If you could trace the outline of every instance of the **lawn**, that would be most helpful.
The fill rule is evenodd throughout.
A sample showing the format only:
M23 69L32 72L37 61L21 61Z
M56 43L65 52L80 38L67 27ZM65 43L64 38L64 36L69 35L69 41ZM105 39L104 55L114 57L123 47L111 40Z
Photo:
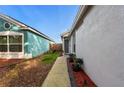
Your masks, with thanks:
M49 52L49 53L44 54L42 58L41 62L48 64L50 64L54 62L59 55L59 53L57 52L51 53L53 52Z
M0 73L0 86L12 87L16 86L17 87L23 86L21 87L30 87L41 86L47 75L54 63L56 59L59 55L59 53L57 52L53 53L50 52L46 53L36 58L35 58L28 60L25 61L15 65L11 65L6 68L9 70L7 70L2 73Z

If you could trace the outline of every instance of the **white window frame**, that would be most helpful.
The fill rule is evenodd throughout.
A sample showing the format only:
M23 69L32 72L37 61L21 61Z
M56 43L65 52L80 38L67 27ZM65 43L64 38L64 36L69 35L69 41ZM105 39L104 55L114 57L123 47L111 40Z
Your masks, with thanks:
M16 58L18 59L19 58L23 58L24 56L24 34L22 33L11 31L2 31L1 33L0 31L0 36L7 36L7 52L0 52L0 58L4 58L8 59L13 58L11 59ZM9 49L9 44L10 46L9 41L9 36L15 36L13 35L17 36L15 35L19 36L18 35L22 36L22 51L20 52L10 52Z

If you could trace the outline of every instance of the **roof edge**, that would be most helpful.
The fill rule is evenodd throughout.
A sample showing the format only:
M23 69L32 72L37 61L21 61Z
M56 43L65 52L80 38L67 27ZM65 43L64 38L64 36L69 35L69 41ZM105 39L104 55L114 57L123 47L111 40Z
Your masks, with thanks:
M51 39L51 38L39 31L30 26L27 25L11 17L7 15L3 14L0 13L0 17L7 21L12 23L16 25L20 25L22 29L28 29L34 33L35 33L46 39L50 41L55 42L55 41Z
M74 31L76 31L74 30L80 26L78 26L80 22L80 24L83 22L84 16L90 7L90 5L81 5L78 11L73 23L70 31L70 35L68 36L71 36Z

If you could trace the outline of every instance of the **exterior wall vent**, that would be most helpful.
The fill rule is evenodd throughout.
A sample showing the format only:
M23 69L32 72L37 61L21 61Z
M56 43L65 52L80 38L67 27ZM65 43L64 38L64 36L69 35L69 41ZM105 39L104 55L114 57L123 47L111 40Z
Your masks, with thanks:
M11 24L7 22L4 23L4 28L8 30L11 28Z

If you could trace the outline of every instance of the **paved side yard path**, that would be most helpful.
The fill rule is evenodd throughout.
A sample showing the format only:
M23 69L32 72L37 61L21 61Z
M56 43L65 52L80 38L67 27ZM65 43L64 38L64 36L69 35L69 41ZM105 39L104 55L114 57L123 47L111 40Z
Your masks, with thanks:
M71 85L70 86L70 81L68 71L67 65L66 58L65 56L61 56L63 57L58 57L56 61L55 62L55 63L52 68L45 80L43 84L42 83L42 87L70 87Z

